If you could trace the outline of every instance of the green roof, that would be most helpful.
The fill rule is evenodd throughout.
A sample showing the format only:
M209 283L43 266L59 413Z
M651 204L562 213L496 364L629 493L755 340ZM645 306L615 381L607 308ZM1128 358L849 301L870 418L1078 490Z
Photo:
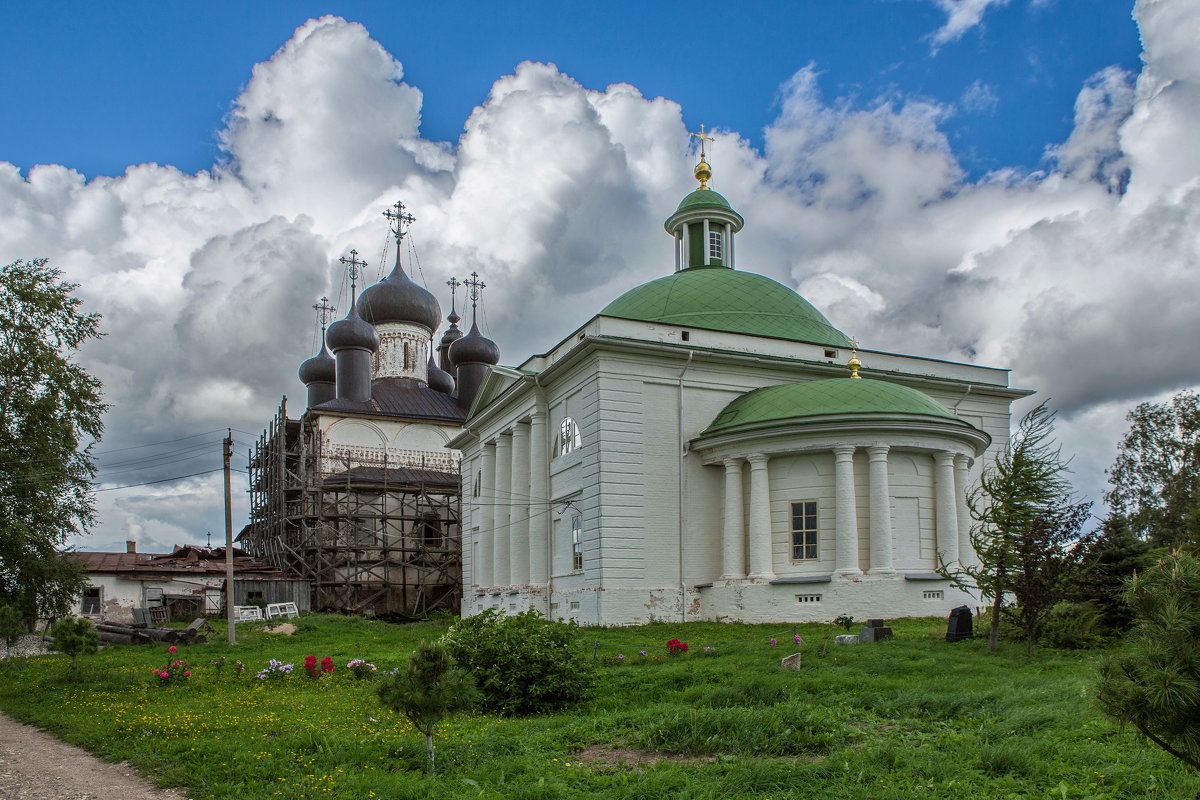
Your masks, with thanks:
M867 379L838 378L772 386L752 391L737 398L727 405L702 435L709 435L733 428L748 426L770 427L774 424L784 424L812 417L839 417L864 415L929 417L944 421L951 421L967 427L972 427L929 396L915 389L883 381Z
M832 325L815 307L789 287L762 275L723 267L697 268L683 270L636 287L614 300L599 313L604 316L808 342L839 347L849 346L849 339Z
M677 209L677 213L686 209L697 207L718 207L733 210L727 200L720 194L708 188L701 188L693 191L683 198Z

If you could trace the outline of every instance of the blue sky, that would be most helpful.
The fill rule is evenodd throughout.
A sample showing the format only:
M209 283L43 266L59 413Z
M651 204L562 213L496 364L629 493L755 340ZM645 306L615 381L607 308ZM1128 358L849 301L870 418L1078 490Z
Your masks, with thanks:
M0 36L5 53L0 101L17 119L0 133L0 157L26 169L38 163L61 163L91 176L122 174L127 165L153 161L191 172L209 167L219 155L215 133L256 63L267 60L304 21L330 12L360 23L404 65L405 80L425 93L421 132L427 140L456 141L472 108L484 100L493 81L525 60L551 62L591 90L628 81L647 97L664 96L683 105L687 124L736 130L761 147L763 129L777 114L779 87L797 70L812 63L825 96L867 105L892 96L925 97L955 109L941 124L964 168L973 176L1003 167L1038 169L1046 145L1063 141L1072 127L1074 98L1087 77L1111 64L1136 72L1140 47L1130 3L1119 0L1015 0L990 6L977 26L935 49L932 37L948 17L932 0L829 0L787 3L387 3L235 2L9 3Z

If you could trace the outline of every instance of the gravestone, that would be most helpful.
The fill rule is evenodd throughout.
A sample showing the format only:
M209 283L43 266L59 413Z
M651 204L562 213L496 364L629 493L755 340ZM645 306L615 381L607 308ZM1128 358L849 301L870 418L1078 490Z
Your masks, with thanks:
M861 629L859 635L860 641L865 643L881 641L882 639L892 638L893 633L891 628L883 624L884 620L880 619L869 619L866 627Z
M843 645L855 645L859 644L861 640L858 635L848 634L840 635L835 637L835 643Z
M798 670L801 668L801 653L797 652L781 659L781 666L787 669Z
M973 627L972 614L968 606L964 605L952 609L949 615L946 641L951 642L960 641L966 639L973 639Z

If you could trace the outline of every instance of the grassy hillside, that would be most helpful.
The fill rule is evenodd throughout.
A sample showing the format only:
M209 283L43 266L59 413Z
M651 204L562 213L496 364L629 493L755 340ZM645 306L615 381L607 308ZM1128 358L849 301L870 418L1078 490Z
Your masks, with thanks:
M896 639L873 645L834 647L832 625L801 625L803 669L783 671L778 659L795 651L787 627L698 623L581 631L581 648L599 641L600 681L592 700L564 713L516 719L474 715L456 716L439 734L439 776L423 776L423 738L376 701L372 681L357 681L342 665L360 657L387 669L398 666L421 638L437 638L445 627L426 623L406 626L311 614L292 636L262 633L259 626L239 626L239 646L230 649L222 640L178 650L194 672L184 685L162 686L150 670L167 662L165 647L113 647L81 660L80 680L70 680L64 656L37 657L0 668L0 709L110 759L129 761L161 783L188 787L193 798L648 798L849 798L879 800L891 798L1191 798L1200 781L1168 757L1102 718L1091 701L1095 654L1041 651L1028 662L1016 644L990 655L982 641L946 644L942 620L905 620L894 623ZM305 675L302 660L309 655L333 657L338 671L315 682ZM252 676L272 658L296 664L289 677L261 682ZM689 654L672 657L653 647L676 637L690 644ZM245 662L247 673L237 676L233 660Z

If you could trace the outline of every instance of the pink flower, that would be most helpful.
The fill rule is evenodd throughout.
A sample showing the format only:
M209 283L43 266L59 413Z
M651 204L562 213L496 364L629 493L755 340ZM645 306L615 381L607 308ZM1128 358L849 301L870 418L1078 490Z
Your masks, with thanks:
M799 634L793 634L793 640L796 646L798 647L803 645L803 640Z
M173 645L168 648L168 653L174 653L177 651L177 647Z
M769 645L772 646L776 646L778 642L775 638L771 638L769 641Z
M189 677L193 674L189 671L185 671L184 674L185 677Z
M169 678L169 673L165 671L161 673L161 678L165 679Z

